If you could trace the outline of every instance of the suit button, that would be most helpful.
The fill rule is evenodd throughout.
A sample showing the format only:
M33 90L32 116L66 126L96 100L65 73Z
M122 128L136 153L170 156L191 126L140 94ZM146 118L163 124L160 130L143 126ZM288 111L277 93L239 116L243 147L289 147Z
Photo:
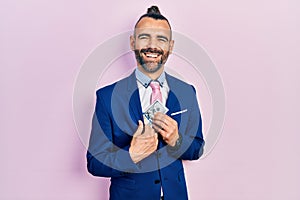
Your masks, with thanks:
M160 182L160 180L155 180L154 182L155 184L159 184Z

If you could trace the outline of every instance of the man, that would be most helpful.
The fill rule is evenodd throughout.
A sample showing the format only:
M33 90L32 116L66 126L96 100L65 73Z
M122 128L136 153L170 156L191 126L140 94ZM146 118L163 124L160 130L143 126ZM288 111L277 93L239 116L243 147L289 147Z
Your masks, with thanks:
M170 200L183 200L188 198L182 160L196 160L202 155L204 143L202 132L202 125L200 113L194 87L164 72L164 65L175 44L172 38L171 27L168 20L161 14L156 6L152 6L147 13L141 16L135 26L134 33L130 38L130 47L134 51L137 62L137 68L130 76L97 91L97 100L87 156L88 166L88 171L95 176L111 177L110 194L110 199L115 200L157 200L161 199ZM153 110L154 106L158 106L157 110ZM152 115L148 114L153 111Z

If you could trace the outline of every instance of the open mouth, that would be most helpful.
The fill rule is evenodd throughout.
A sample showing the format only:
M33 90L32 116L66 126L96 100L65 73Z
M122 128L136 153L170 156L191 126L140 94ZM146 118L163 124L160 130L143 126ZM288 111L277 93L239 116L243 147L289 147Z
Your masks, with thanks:
M143 54L148 58L156 58L163 54L163 51L158 49L146 48L148 49L142 49L141 52Z
M152 53L148 52L143 54L148 58L156 58L161 54L156 53Z

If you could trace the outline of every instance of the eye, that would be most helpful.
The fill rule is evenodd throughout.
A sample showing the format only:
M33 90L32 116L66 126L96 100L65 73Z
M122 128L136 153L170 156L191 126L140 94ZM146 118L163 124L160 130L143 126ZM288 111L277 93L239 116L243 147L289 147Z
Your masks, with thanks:
M158 40L158 41L163 42L167 42L168 40L167 39L163 37L159 37Z
M144 40L150 38L148 36L143 35L138 37L140 38L138 39Z

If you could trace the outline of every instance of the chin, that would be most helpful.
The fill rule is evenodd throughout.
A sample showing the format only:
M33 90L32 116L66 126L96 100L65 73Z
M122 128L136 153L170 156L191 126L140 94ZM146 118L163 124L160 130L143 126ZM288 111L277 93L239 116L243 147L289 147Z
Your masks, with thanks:
M157 63L151 63L146 64L143 64L142 66L145 71L149 73L154 73L158 71L162 68L162 65Z

